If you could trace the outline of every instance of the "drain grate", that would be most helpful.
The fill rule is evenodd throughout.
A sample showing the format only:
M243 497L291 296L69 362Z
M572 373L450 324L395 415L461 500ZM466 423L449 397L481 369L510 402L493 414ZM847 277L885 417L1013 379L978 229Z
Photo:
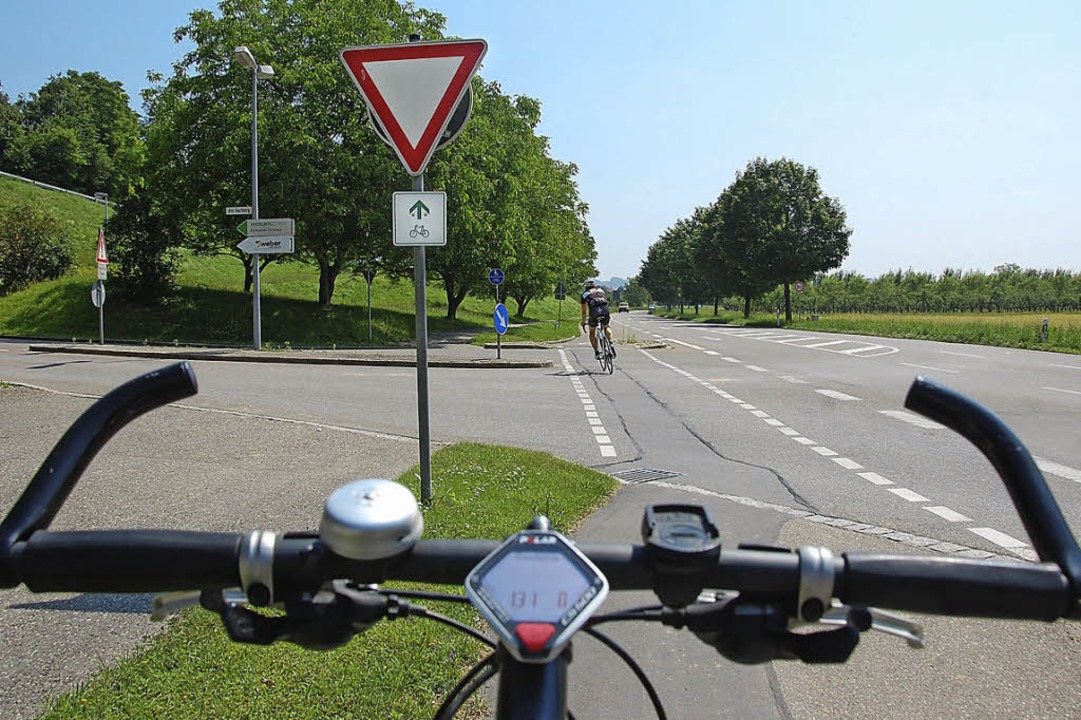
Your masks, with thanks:
M685 474L679 472L646 468L637 468L613 473L612 476L623 482L630 484L635 484L644 483L681 476Z

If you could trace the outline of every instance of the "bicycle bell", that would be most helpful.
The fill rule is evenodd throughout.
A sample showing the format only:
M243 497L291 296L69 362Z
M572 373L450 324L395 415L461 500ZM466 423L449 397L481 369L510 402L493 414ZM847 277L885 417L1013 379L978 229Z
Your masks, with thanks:
M423 530L423 519L414 495L404 485L385 479L363 479L350 482L334 491L327 499L319 529L320 539L336 554L353 560L374 560L394 557L410 550L419 539Z

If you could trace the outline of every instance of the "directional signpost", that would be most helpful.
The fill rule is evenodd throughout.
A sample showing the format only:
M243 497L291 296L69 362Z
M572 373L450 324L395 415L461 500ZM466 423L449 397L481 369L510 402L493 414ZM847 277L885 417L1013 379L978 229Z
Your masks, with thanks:
M442 192L394 192L393 197L393 245L398 246L444 246L446 242L446 194Z
M501 359L501 341L502 337L506 332L509 327L509 314L507 309L504 304L498 303L495 307L493 315L494 326L497 333L497 359Z
M471 103L460 109L471 80L488 48L484 40L455 41L343 48L340 57L366 104L373 123L391 144L406 170L413 177L412 192L423 193L425 169L435 149L450 141L466 120ZM405 223L399 223L399 202L396 197L392 208L395 220L394 243L414 246L418 411L418 430L420 448L421 501L428 504L432 501L428 390L425 245L446 243L446 203L444 195L437 236L435 199L415 198L410 203L402 199ZM404 233L406 243L399 242L399 233ZM458 127L447 134L452 122Z
M294 253L294 220L289 218L266 218L264 219L250 219L242 222L236 227L239 233L246 238L235 246L250 255ZM260 260L253 257L252 262L255 281L253 288L253 311L255 331L256 349L261 349L261 317L260 286L258 282L258 268ZM232 210L239 208L228 208Z

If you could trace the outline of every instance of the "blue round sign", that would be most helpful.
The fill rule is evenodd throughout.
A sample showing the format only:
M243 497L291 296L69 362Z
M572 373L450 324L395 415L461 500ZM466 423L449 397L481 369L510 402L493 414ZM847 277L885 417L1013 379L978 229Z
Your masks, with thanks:
M488 277L490 283L497 286L503 283L505 276L504 271L498 268L490 270Z
M509 327L509 314L505 305L501 303L496 305L493 317L495 329L499 335L504 335Z

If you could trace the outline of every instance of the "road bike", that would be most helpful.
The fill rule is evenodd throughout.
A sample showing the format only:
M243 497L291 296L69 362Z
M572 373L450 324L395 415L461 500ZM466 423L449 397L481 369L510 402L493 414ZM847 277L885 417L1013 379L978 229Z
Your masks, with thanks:
M598 324L595 334L597 342L597 356L601 366L602 372L609 374L614 373L614 359L616 355L613 345L603 324ZM583 323L582 327L585 331L587 326Z
M966 436L992 463L1008 489L1041 563L850 552L837 556L825 547L721 546L719 530L705 507L688 504L649 505L644 509L641 544L576 544L539 517L522 531L503 539L422 540L423 517L408 489L385 479L347 483L327 497L318 533L259 530L247 534L154 529L54 531L47 529L90 461L119 428L146 412L197 393L194 370L185 361L138 377L100 398L66 431L0 525L0 588L24 585L33 592L160 593L151 606L156 617L195 602L218 614L231 641L260 645L283 641L314 649L338 647L382 620L424 617L447 623L489 645L493 651L464 675L434 716L449 719L476 690L498 673L495 716L501 720L563 720L568 717L567 694L571 641L581 632L598 639L630 666L647 691L659 718L666 717L663 703L644 671L620 646L597 629L601 623L636 620L689 631L729 660L750 665L783 659L817 663L845 663L865 630L881 631L920 646L923 633L918 625L884 609L970 617L1081 621L1081 549L1029 452L1000 420L976 402L922 377L911 386L905 406ZM425 609L421 601L433 598L472 604L488 622L496 639ZM610 613L600 612L609 593L646 589L654 591L658 604ZM419 593L386 586L395 580L461 586L461 593Z
M409 232L410 238L417 238L419 233L421 237L425 238L429 237L430 233L425 226L419 225L415 225L413 229Z

